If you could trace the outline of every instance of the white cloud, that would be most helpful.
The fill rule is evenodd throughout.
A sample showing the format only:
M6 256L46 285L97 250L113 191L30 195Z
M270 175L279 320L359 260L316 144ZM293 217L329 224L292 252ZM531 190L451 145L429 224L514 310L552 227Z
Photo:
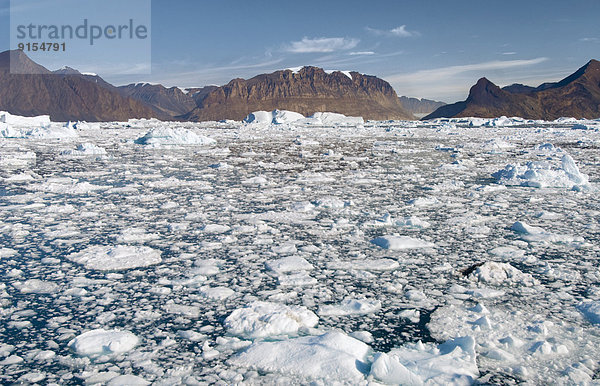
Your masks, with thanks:
M353 56L362 55L373 55L376 53L372 51L358 51L356 52L351 52L347 54Z
M310 39L312 38L305 37L300 41L292 42L284 47L284 51L295 53L325 53L351 49L357 46L360 40L352 38L325 38L325 37Z
M404 74L395 74L387 77L388 80L393 82L406 81L426 81L431 82L451 78L457 75L465 73L483 71L490 71L510 69L510 68L528 66L538 64L547 60L545 57L535 58L536 59L525 60L493 61L474 64L451 66L428 70L423 70L412 73Z
M517 60L493 61L464 65L451 66L408 73L394 74L383 77L392 85L399 95L407 95L432 99L443 100L447 102L453 102L459 100L464 100L470 88L479 77L484 76L488 77L499 85L517 82L515 68L524 68L544 62L547 58L541 57L528 60ZM524 74L519 78L523 79L528 77ZM549 79L546 75L543 79Z
M364 28L371 33L379 36L400 37L412 37L421 35L416 31L408 31L406 25L402 25L395 28L388 30L384 30L367 27Z

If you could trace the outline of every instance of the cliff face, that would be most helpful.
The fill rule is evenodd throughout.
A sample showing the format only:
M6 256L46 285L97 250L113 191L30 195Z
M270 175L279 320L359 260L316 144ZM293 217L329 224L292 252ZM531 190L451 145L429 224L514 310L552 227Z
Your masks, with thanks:
M241 120L252 111L282 109L295 111L307 116L319 111L336 112L351 116L361 116L366 119L384 120L389 119L413 119L412 115L403 108L395 92L387 82L376 77L352 72L348 76L341 72L326 73L323 69L313 67L305 67L297 72L289 70L278 71L270 74L263 74L247 80L235 78L226 85L210 91L199 103L198 107L182 117L186 119L202 121L209 120L230 119Z
M535 88L521 85L512 85L501 89L485 78L480 79L471 89L467 100L450 105L443 106L422 119L430 119L444 117L481 117L518 116L529 119L536 119L553 120L563 116L593 119L600 117L600 62L592 60L568 77L556 83L545 83Z
M123 96L115 90L104 87L95 80L91 80L80 74L55 74L32 61L21 51L5 51L0 54L0 109L15 114L27 116L48 115L55 121L79 120L94 121L110 121L114 120L125 121L131 118L140 118L163 117L149 107L133 99ZM11 61L13 68L19 67L23 72L36 72L32 74L11 74Z
M410 113L416 116L423 116L431 113L442 106L446 105L446 103L432 100L414 98L405 96L401 96L400 101L404 109Z
M176 87L167 88L159 84L139 83L117 87L122 94L140 101L152 106L158 111L171 116L178 116L187 113L196 107L196 103L193 98Z

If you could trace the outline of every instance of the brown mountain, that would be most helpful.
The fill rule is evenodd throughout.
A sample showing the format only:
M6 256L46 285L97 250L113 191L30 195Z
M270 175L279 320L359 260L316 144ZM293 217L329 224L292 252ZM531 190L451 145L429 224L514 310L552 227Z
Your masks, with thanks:
M431 113L440 107L446 105L446 103L422 98L423 99L414 98L405 96L401 96L400 101L405 110L417 117L422 117Z
M219 86L211 85L208 86L192 88L186 88L186 90L190 96L195 101L196 105L197 106L201 105L201 103L206 97L211 92L218 88L219 88Z
M159 84L141 83L136 83L123 86L117 88L122 94L143 102L153 107L158 111L171 116L177 116L185 114L189 112L197 106L196 102L189 94L182 91L177 87L167 88Z
M318 67L305 67L297 72L285 70L259 75L247 80L235 78L226 85L210 91L199 103L198 107L183 116L184 119L201 121L227 119L241 120L252 111L281 109L295 111L307 116L319 111L336 112L351 116L361 116L366 119L414 119L414 117L403 108L395 92L387 82L376 77L353 72L349 76L339 71L328 73Z
M568 77L556 83L545 83L535 88L522 85L512 85L502 89L485 78L481 78L471 89L468 98L464 101L442 107L422 119L430 119L444 117L481 117L518 116L529 119L536 119L553 120L563 116L594 119L600 117L600 61L592 60Z
M94 121L110 121L114 120L125 121L131 118L148 118L152 117L165 118L163 114L159 114L151 108L131 98L126 97L104 85L100 79L88 79L85 75L72 73L60 74L55 74L32 61L20 50L0 52L0 109L15 114L27 116L48 115L55 121L79 120ZM11 73L11 65L14 72L20 73Z

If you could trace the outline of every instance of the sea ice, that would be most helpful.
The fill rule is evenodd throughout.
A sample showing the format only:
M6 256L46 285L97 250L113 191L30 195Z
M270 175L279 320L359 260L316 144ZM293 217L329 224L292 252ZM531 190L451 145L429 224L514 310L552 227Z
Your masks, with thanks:
M573 158L569 154L564 154L561 159L560 165L554 165L548 161L530 161L524 166L520 164L509 164L503 169L492 174L498 183L508 185L517 185L540 188L549 187L581 189L590 188L588 176L581 173Z
M491 262L487 262L478 267L469 275L469 279L481 283L495 285L508 285L531 286L539 284L539 282L530 275L522 272L508 263Z
M275 303L256 301L243 308L239 308L233 311L224 321L224 326L230 334L246 338L263 338L271 336L293 335L297 335L299 330L303 328L310 328L316 326L318 322L318 317L306 308L302 306L291 306Z
M371 240L371 244L372 243L382 248L392 250L416 249L421 248L429 248L434 247L434 244L423 240L407 236L384 235Z
M61 153L62 155L77 156L89 156L106 155L107 153L105 149L96 145L92 143L82 143L84 144L79 144L75 150L66 150Z
M364 124L364 119L361 117L352 117L346 116L342 114L329 112L317 112L300 122L308 125L323 126L353 126L360 125Z
M408 344L399 348L394 349L388 353L376 353L370 372L369 378L388 384L413 385L435 384L444 385L471 385L479 376L479 371L476 360L475 341L471 336L451 339L439 345L420 343Z
M67 259L84 266L88 269L107 271L108 270L124 270L134 268L145 267L162 262L161 253L157 250L144 246L125 246L121 245L115 246L101 246L97 245L88 247L80 252L73 253L67 256Z
M289 272L307 270L312 270L313 268L312 264L311 264L303 258L298 256L288 256L275 260L267 261L265 265L269 270L277 272Z
M596 324L600 324L600 301L593 301L589 302L585 302L579 305L578 308L591 323Z
M537 242L560 243L566 244L573 243L583 243L584 239L579 236L574 236L562 234L557 234L549 232L540 227L532 226L524 222L518 221L512 225L511 229L520 234L522 239L529 242Z
M131 350L137 345L139 341L138 337L128 331L112 330L96 329L84 333L71 340L67 345L77 354L83 356L94 356L116 354L127 352Z
M275 372L283 375L300 377L299 382L303 383L309 380L321 383L363 383L369 370L369 357L372 352L371 348L364 343L341 332L333 331L317 336L309 336L281 341L269 342L256 342L244 351L230 359L230 363L240 366L249 367L265 372Z
M289 123L300 120L305 118L303 115L292 111L282 110L274 110L270 112L264 111L258 111L251 113L245 118L244 118L243 122L247 123L260 124L280 124Z
M24 293L28 293L47 294L56 293L59 287L56 283L47 281L43 281L38 279L30 279L23 282L16 282L13 284L20 292Z
M192 131L182 128L159 127L161 128L153 128L143 136L134 141L138 144L145 145L152 147L170 146L191 145L211 145L217 143L214 139L199 135Z
M149 385L151 383L138 376L131 374L126 375L120 375L115 377L108 381L107 386L144 386Z
M324 305L319 308L318 313L321 316L336 316L359 315L374 313L381 309L381 303L379 300L359 299L344 299L340 304Z

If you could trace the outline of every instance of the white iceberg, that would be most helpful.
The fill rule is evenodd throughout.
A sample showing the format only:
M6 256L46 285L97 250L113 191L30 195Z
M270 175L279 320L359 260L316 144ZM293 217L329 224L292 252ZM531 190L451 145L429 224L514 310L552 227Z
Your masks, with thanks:
M516 185L540 188L551 187L562 188L581 189L590 188L589 180L587 175L581 173L572 157L564 153L558 166L546 161L533 161L529 162L525 165L517 164L509 164L503 169L492 174L499 184L510 185Z
M407 236L403 236L385 235L386 236L381 236L371 240L371 244L372 243L382 248L392 250L416 249L421 248L427 248L434 247L434 244L423 240Z
M250 113L246 118L242 121L246 123L261 124L281 124L294 122L305 118L302 114L291 111L283 110L277 110L277 109L270 112L264 111L258 111Z
M189 145L209 145L217 143L214 139L196 134L195 132L182 128L159 127L161 128L154 128L149 131L143 136L137 139L135 143L152 147Z

